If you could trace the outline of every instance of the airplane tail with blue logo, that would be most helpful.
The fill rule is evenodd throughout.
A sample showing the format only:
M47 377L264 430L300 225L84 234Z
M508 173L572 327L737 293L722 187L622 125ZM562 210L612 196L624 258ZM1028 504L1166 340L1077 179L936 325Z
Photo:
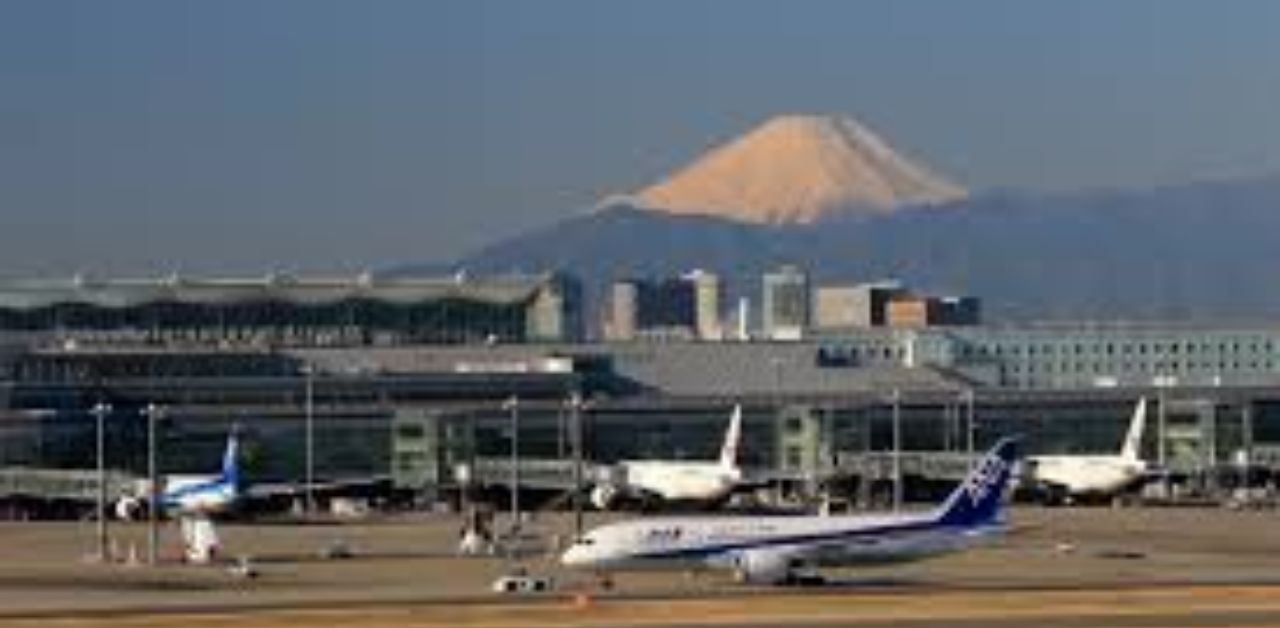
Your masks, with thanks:
M1002 504L1018 454L1017 439L1004 438L996 443L948 498L936 511L936 522L943 525L966 527L978 527L998 522Z
M239 487L241 478L239 468L239 455L238 432L237 427L233 427L228 437L223 457L219 480L233 485Z

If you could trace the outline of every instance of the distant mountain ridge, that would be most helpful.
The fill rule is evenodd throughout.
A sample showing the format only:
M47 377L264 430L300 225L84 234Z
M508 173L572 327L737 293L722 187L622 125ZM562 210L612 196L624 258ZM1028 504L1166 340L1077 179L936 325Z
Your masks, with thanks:
M810 224L758 225L707 216L684 216L620 206L569 219L531 233L487 246L456 263L475 273L564 269L583 277L593 297L613 278L638 275L670 275L697 267L719 272L741 293L756 297L761 272L783 262L808 266L817 282L852 282L894 277L929 290L979 295L992 319L1280 319L1280 179L1186 184L1145 191L1106 191L1053 195L991 193L949 203L937 211L905 212L867 217L828 217Z
M900 156L886 141L851 117L831 115L786 115L772 118L746 134L713 149L673 175L638 192L634 197L647 208L670 213L714 216L751 223L780 224L809 224L838 213L879 216L906 208L937 205L966 198L967 190Z

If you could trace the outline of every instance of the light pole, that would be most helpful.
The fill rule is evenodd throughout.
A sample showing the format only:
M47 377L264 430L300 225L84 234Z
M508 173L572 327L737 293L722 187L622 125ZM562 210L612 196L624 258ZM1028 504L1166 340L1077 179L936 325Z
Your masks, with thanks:
M571 412L572 432L572 445L574 458L573 471L574 495L573 499L574 515L574 540L581 538L584 526L583 503L583 424L581 411L584 405L579 392L573 392L570 397L569 404Z
M941 409L942 413L942 419L941 428L943 445L942 446L943 451L950 452L957 450L960 446L955 442L958 442L960 430L959 425L959 404L956 400L947 399L943 404Z
M972 388L965 390L965 398L967 403L966 426L966 443L968 456L971 461L975 454L975 394Z
M304 421L304 512L308 517L314 514L315 504L314 495L314 369L310 364L306 364L301 368L305 378Z
M1166 468L1167 457L1166 448L1167 434L1166 436L1167 424L1167 416L1166 411L1167 399L1165 389L1167 382L1163 376L1158 376L1157 380L1158 392L1157 400L1158 406L1158 427L1157 431L1158 435L1157 460L1159 467L1162 469Z
M164 417L165 407L150 402L143 410L142 414L147 417L147 461L148 483L148 564L153 565L157 564L159 540L158 514L161 507L161 493L158 486L157 457L157 421Z
M566 453L568 437L568 420L564 406L562 404L557 410L557 459L564 459Z
M511 445L510 452L511 469L510 474L510 502L511 518L509 543L511 543L512 555L514 555L514 549L515 537L520 527L520 504L519 500L520 482L520 422L519 401L518 397L513 395L502 406L510 412Z
M903 497L902 482L901 455L901 397L900 390L895 388L892 393L892 430L893 452L892 458L893 488L893 511L900 511Z
M108 558L107 552L108 540L106 505L107 497L107 484L105 468L105 417L113 411L110 404L100 401L90 409L90 413L95 417L97 484L96 506L97 530L97 543L96 559L105 562Z
M1253 424L1252 409L1248 400L1241 400L1241 445L1238 460L1240 474L1239 487L1244 490L1240 495L1246 495L1249 488L1249 471L1252 459L1253 439Z
M1166 388L1173 383L1172 376L1165 375L1161 363L1157 361L1154 366L1155 375L1153 382L1157 389L1157 464L1162 473L1159 485L1162 496L1167 498L1171 489L1167 464L1168 460L1167 447L1167 407L1169 399Z
M825 471L830 475L834 474L837 467L837 449L835 443L835 413L834 404L827 403L823 409L822 437L825 450L824 455Z
M479 532L480 525L472 504L471 493L475 475L475 410L466 413L465 450L465 462L455 465L455 478L459 483L461 509L465 518L467 532Z

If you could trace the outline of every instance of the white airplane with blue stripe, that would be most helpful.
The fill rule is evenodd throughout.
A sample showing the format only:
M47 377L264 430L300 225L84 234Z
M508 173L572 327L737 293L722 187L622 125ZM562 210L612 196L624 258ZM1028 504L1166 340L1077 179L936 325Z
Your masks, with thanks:
M159 501L163 513L179 517L197 516L204 517L220 514L233 509L242 495L242 487L238 461L238 438L234 430L228 437L219 473L215 475L168 475L161 479ZM149 489L144 483L136 495L123 497L115 508L122 519L133 519L138 517L148 500Z
M983 458L941 506L922 513L860 516L802 516L645 518L605 525L582 536L563 554L561 562L569 567L593 570L601 575L617 571L651 569L731 569L742 582L765 584L793 583L808 570L824 567L854 566L916 560L963 550L1003 530L1002 505L1017 455L1017 442L1012 439L1002 439Z
M241 495L241 485L238 461L238 439L234 431L228 436L220 472L217 476L169 476L165 479L164 490L160 498L162 509L169 513L207 515L218 514L232 509Z

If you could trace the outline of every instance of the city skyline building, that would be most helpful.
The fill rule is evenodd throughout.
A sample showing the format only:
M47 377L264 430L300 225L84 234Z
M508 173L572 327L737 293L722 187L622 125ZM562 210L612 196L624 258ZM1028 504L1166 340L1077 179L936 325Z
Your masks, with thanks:
M810 304L809 279L807 273L796 265L784 265L773 271L764 274L762 278L762 331L765 339L792 341L801 339L806 335L810 322Z
M695 292L695 325L697 339L705 341L718 341L724 339L723 324L721 314L721 305L724 293L724 287L720 278L717 274L700 269L696 269L685 275L685 279L693 283Z
M654 340L691 340L720 341L724 336L721 309L723 285L717 273L696 269L677 277L648 279L632 278L615 280L610 286L608 303L604 309L604 338L611 341Z

